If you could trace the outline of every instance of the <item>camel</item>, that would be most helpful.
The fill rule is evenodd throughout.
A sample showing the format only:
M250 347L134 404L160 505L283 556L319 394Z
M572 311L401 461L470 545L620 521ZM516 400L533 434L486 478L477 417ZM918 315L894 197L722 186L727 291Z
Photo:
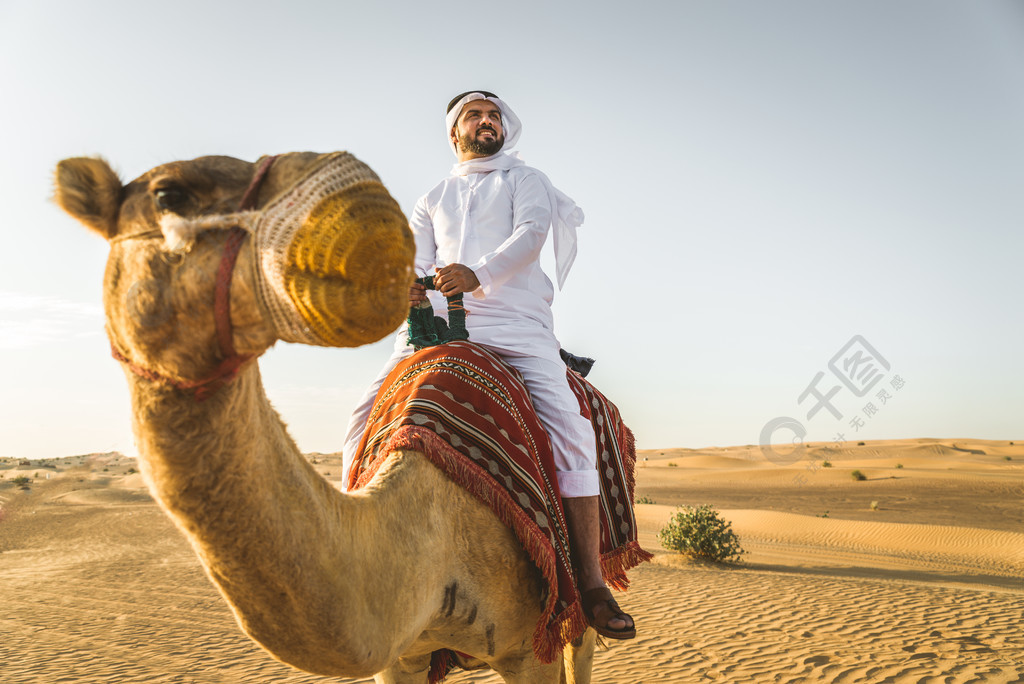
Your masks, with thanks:
M56 169L55 200L68 213L111 243L103 290L107 332L128 381L141 472L156 501L188 539L208 575L228 603L241 629L274 657L301 670L332 677L373 677L377 683L426 683L432 650L447 648L472 656L459 664L492 667L508 683L589 682L596 636L592 628L564 650L562 660L544 664L533 655L532 638L542 607L540 576L510 530L484 505L455 484L417 451L395 451L365 490L344 494L321 477L301 454L263 390L256 358L279 340L348 347L371 342L393 331L405 316L414 249L402 212L370 169L347 154L288 153L269 165L220 156L159 165L125 186L106 162L95 157L62 160ZM259 245L247 231L301 183L340 163L356 181L323 202L332 221L300 225L290 246ZM275 311L261 291L270 284L293 298L291 311ZM224 253L238 252L232 271ZM249 212L237 210L245 194Z

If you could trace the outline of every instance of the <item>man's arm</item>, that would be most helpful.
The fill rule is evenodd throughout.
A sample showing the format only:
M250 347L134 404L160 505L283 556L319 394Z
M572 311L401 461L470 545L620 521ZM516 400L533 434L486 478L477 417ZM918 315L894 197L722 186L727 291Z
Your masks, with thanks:
M436 247L433 224L426 204L427 196L423 196L416 202L409 224L414 237L416 251L414 266L416 273L421 276L429 274L436 262ZM412 283L409 293L410 306L415 306L427 300L426 291L423 285Z
M482 257L470 267L479 283L479 291L472 291L475 297L484 298L522 269L538 260L551 223L551 205L546 186L538 173L532 172L521 178L513 190L513 232L498 248Z

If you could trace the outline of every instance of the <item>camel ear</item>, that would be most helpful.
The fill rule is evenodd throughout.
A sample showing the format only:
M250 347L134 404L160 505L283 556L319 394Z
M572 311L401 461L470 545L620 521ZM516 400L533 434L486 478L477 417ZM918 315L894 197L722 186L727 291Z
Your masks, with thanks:
M82 223L98 232L105 238L110 239L116 232L116 224L123 193L123 187L121 181L105 160L97 158L69 158L58 163L55 175L55 199L59 206Z

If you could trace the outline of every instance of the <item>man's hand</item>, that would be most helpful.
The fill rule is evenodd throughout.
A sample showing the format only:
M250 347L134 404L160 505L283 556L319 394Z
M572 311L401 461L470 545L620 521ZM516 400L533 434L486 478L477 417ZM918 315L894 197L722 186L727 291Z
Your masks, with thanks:
M457 294L471 292L479 287L480 283L476 275L471 269L464 265L455 263L444 267L438 270L434 280L435 288L447 297Z
M424 285L415 282L411 284L409 292L409 298L410 308L415 307L427 302L426 289Z

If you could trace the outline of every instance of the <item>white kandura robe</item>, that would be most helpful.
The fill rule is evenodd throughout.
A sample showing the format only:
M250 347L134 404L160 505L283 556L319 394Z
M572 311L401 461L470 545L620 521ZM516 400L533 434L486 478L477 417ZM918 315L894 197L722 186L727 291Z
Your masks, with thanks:
M553 332L553 319L550 306L555 289L540 266L539 256L552 222L550 183L539 171L520 164L511 168L451 176L437 185L417 202L409 223L416 241L415 269L423 276L452 263L461 263L474 270L481 287L463 297L470 340L493 350L522 373L536 410L551 440L560 488L565 497L594 496L598 494L595 436L589 421L580 416L578 403L565 378L565 366L559 356L559 344ZM396 364L414 351L408 344L405 325L397 335L395 351L352 415L343 452L343 481L347 481L348 473L379 387ZM446 302L439 293L429 292L436 314L446 317Z

